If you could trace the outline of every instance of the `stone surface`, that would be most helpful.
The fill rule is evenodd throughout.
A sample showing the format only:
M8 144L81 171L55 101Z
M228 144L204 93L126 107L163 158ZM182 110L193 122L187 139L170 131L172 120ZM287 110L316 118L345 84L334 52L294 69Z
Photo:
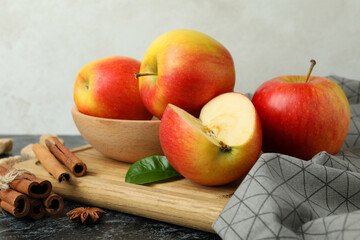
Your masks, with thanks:
M161 222L145 218L108 210L104 209L108 212L97 225L86 226L74 223L64 214L74 208L86 205L68 201L65 201L65 208L63 213L57 216L47 217L36 221L26 217L22 219L18 219L9 214L0 214L0 239L8 239L6 240L16 239L75 239L79 237L82 239L142 239L142 240L153 239L159 240L166 239L220 239L217 235ZM20 150L29 143L39 142L39 135L0 135L0 138L7 137L11 137L14 142L14 147L10 154L0 156L0 158L8 156L20 154ZM72 148L87 144L84 139L80 136L60 135L65 141L67 147Z

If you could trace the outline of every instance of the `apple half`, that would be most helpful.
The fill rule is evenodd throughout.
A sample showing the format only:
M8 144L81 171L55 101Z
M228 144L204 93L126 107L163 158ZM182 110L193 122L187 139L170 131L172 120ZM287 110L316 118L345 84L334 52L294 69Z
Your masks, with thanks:
M219 95L207 103L202 109L198 119L180 108L170 104L166 108L161 121L159 134L161 146L167 159L176 170L185 177L197 183L204 185L221 185L232 182L248 172L258 158L261 151L262 139L262 131L259 117L251 101L245 95L238 93L232 92Z

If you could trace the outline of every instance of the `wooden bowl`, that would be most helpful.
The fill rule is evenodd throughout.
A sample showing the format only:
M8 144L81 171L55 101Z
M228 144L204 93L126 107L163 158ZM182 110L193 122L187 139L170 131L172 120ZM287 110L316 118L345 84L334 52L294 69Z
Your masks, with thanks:
M132 163L145 157L153 155L163 155L159 139L159 132L160 120L126 120L102 118L87 115L79 112L75 105L71 110L73 119L79 131L85 140L97 150L106 156L116 160Z

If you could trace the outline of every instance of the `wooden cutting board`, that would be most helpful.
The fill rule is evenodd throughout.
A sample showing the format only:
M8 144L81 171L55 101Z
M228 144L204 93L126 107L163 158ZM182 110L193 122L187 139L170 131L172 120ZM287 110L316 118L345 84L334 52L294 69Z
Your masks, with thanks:
M72 175L70 182L66 182L58 183L43 167L36 159L26 161L15 165L15 168L25 169L33 173L38 177L49 180L53 185L53 191L61 195L65 199L86 204L145 217L192 228L210 232L214 232L211 226L222 210L238 186L240 181L227 185L219 187L208 187L199 185L183 178L179 178L168 181L145 185L130 184L125 182L125 176L130 164L113 160L104 156L89 145L73 149L72 150L77 156L87 164L87 175L78 178Z

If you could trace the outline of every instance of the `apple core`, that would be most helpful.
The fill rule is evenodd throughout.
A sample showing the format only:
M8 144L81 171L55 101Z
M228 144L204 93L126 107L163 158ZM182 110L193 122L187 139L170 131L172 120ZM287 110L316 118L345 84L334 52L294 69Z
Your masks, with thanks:
M199 118L204 126L209 129L216 138L224 144L231 146L240 146L249 139L253 131L255 119L255 114L253 105L249 99L243 95L239 94L223 94L208 102L201 111Z

